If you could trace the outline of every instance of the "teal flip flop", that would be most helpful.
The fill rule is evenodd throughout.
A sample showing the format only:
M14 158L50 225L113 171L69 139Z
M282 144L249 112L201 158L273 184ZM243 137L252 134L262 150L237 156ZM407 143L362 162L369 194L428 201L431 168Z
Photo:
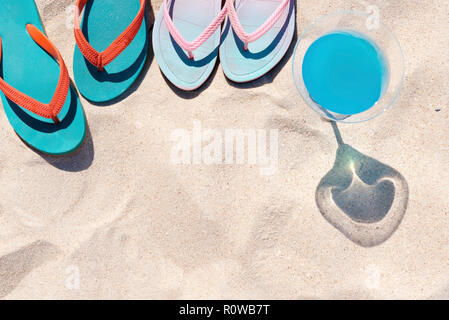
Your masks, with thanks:
M71 153L81 146L86 136L87 129L85 114L75 90L71 85L67 69L58 50L47 38L34 0L22 0L18 1L0 0L0 50L1 54L0 67L0 93L3 106L7 117L14 130L24 142L33 148L44 153L55 155L62 155Z
M224 29L222 44L220 48L220 59L223 70L228 79L240 83L252 81L264 75L276 66L288 50L293 38L295 27L295 0L234 0L225 0L228 11L228 21Z
M153 29L153 45L155 57L161 70L169 81L182 90L189 91L199 88L211 75L217 60L221 34L221 24L226 16L226 10L222 8L222 0L164 0L157 16Z
M105 102L115 99L127 91L136 80L143 68L148 55L148 40L146 16L146 0L78 0L76 5L75 20L75 31L76 45L74 55L73 66L75 82L81 94L87 99L93 102ZM84 8L84 15L80 23L80 16Z

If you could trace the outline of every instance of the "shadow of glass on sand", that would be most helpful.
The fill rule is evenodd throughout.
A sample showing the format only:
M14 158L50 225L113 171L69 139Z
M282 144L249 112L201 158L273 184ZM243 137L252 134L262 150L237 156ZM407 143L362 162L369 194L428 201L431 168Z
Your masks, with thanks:
M316 203L323 217L352 241L364 247L370 247L378 245L384 242L395 232L402 220L407 208L409 191L407 183L403 176L396 170L370 157L364 155L343 142L337 125L334 121L332 125L339 145L334 166L319 183L316 192Z

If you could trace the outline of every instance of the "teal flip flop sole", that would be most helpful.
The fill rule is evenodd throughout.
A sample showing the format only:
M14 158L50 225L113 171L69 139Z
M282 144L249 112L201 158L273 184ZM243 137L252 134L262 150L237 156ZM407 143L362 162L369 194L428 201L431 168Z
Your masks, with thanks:
M106 102L115 99L128 90L136 80L143 68L148 55L148 42L147 23L145 18L139 31L128 47L101 72L94 66L87 61L77 46L75 48L73 66L75 83L81 94L87 99L93 102ZM129 26L136 16L140 8L140 0L97 0L86 3L81 28L86 39L95 50L102 52Z
M18 1L0 0L0 36L2 40L2 57L0 69L3 79L18 90L43 103L50 103L58 83L60 70L59 64L31 38L26 29L26 24L32 24L44 33L44 29L34 0L22 0ZM33 148L44 153L55 155L62 155L71 153L81 146L86 136L86 121L85 114L75 90L71 85L65 104L58 115L61 122L57 125L50 119L41 117L23 108L6 98L4 94L0 92L2 103L9 122L20 138Z
M243 43L234 32L230 23L229 18L225 27L224 34L220 51L220 61L224 72L228 79L240 83L248 82L256 79L264 75L276 66L286 53L292 41L295 28L295 1L291 1L289 6L274 26L263 36L257 40L249 44L247 52L243 50ZM282 0L235 0L235 7L241 23L247 33L251 33L258 29L271 15L279 6Z
M177 44L171 36L164 20L163 7L161 7L156 19L153 30L153 48L156 59L161 70L168 80L180 89L188 91L194 90L201 86L210 76L217 61L221 32L220 28L200 47L194 51L195 60L190 60L187 53ZM222 0L195 1L187 0L177 0L169 2L169 12L176 27L187 41L192 41L203 32L206 27L213 21L220 12L222 8Z

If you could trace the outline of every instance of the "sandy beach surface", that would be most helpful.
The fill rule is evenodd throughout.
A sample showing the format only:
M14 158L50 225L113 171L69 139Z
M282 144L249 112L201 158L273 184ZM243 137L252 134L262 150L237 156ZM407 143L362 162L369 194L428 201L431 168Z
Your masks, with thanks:
M6 299L122 299L133 298L156 299L366 299L449 299L449 2L445 0L371 0L379 9L381 17L397 36L404 52L406 70L403 90L393 107L380 117L362 124L333 126L319 117L300 97L293 83L291 71L292 46L278 67L262 78L249 84L237 85L227 81L219 64L209 81L199 90L188 94L165 82L151 48L145 70L130 92L113 105L94 105L82 98L89 125L88 137L82 149L70 156L57 158L40 154L27 147L13 131L3 111L0 120L0 297ZM228 129L278 130L278 165L273 175L263 175L258 164L174 164L172 158L173 134L178 128L190 132L198 125L224 132ZM71 27L74 0L36 0L49 37L61 51L72 75L72 60L75 41ZM365 0L307 0L297 2L297 38L307 26L320 16L341 9L365 10ZM359 209L368 212L370 218L360 217L347 198L360 198ZM151 0L150 17L158 12L162 0ZM353 181L352 188L341 184L346 177ZM327 194L333 187L336 194Z

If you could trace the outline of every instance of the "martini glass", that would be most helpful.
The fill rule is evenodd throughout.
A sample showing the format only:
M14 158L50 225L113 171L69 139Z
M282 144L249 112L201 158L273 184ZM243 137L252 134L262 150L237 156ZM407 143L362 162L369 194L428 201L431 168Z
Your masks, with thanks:
M293 58L293 77L298 91L307 104L322 117L332 121L348 123L356 123L366 121L378 116L388 109L394 102L398 96L404 79L404 59L402 50L398 41L390 29L379 21L372 21L373 17L364 12L354 11L340 11L322 17L307 27L300 37L296 45Z

